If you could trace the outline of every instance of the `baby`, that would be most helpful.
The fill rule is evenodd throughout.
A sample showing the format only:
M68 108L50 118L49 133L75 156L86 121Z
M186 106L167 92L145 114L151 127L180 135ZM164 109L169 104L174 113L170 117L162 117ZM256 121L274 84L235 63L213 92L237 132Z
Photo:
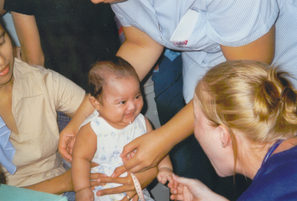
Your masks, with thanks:
M140 82L137 74L132 66L120 57L116 57L111 61L103 61L95 63L89 73L89 87L91 96L90 102L96 110L93 115L80 129L77 136L74 148L72 166L72 173L73 183L76 194L76 200L96 200L100 201L117 200L121 200L126 196L130 199L125 193L119 194L100 196L96 196L96 192L102 189L118 187L120 184L107 184L104 186L97 186L93 192L90 186L90 163L94 162L100 165L91 169L92 172L102 173L108 176L112 174L115 169L123 164L120 154L124 146L136 138L148 132L152 131L152 127L149 121L140 113L143 106L143 98L140 89ZM159 172L157 179L163 184L171 179L172 171L172 166L168 155L158 165ZM144 188L143 192L145 200L153 200Z

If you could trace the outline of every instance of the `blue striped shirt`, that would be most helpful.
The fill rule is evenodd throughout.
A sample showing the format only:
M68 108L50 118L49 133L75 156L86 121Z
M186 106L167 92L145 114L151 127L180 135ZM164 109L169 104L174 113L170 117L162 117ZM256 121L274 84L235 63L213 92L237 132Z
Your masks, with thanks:
M245 45L254 41L267 33L276 21L276 49L274 63L280 64L288 71L297 75L294 64L297 64L297 38L294 33L297 31L297 1L293 0L128 0L128 1L112 4L112 8L123 26L133 26L146 33L153 39L162 45L170 49L182 51L183 65L184 91L184 96L187 103L192 99L195 87L198 81L205 73L208 68L218 64L226 60L221 50L220 45L231 46L233 47ZM176 34L185 35L186 38L176 42L171 40ZM183 22L182 18L191 10L192 16Z

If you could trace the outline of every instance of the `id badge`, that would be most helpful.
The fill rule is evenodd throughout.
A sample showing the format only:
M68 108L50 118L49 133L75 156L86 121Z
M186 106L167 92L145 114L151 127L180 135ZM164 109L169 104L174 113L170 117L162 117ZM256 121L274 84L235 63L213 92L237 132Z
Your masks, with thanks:
M181 19L177 27L171 37L170 40L175 46L180 47L184 47L186 46L191 35L193 31L197 21L199 14L199 12L189 9Z

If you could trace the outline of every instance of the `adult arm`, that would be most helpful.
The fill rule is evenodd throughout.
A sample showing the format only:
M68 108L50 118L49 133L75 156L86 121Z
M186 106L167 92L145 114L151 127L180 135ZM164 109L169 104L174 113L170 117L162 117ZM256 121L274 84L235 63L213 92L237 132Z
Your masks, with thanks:
M135 69L139 77L142 81L144 78L156 63L163 51L164 47L155 41L143 32L132 26L128 27L122 27L125 35L125 40L117 52L117 56L121 57L130 63Z
M167 181L172 182L173 168L169 155L168 155L159 163L158 168L158 173L157 178L160 183L165 184ZM147 118L145 118L146 122L147 132L149 132L153 131L151 124ZM134 153L133 151L132 153Z
M37 65L44 66L44 56L41 45L39 32L38 29L34 15L27 15L15 12L11 12L15 27L21 47L21 56L22 60L29 64L33 65Z
M44 192L54 194L60 194L74 190L72 180L71 173L71 169L69 169L63 174L59 176L40 182L36 184L24 187L22 187L27 189ZM97 181L98 179L103 178L106 176L98 173L96 174L91 174L90 178L92 187L100 185L101 183ZM92 164L92 167L97 166L94 164Z
M267 33L258 39L246 45L237 47L230 47L221 45L221 48L226 60L255 60L271 64L272 61L274 57L275 47L275 26L272 26L268 33Z
M4 0L0 0L0 15L3 16L6 12L6 10L4 10Z
M61 175L44 181L36 184L24 187L24 188L32 190L44 192L54 194L61 194L69 191L73 191L73 187L71 177L71 171L70 169L65 172L65 173Z

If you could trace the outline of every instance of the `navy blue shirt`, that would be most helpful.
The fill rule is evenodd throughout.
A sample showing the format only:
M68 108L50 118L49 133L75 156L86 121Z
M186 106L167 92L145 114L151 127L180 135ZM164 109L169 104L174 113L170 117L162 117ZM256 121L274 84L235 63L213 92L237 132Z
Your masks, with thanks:
M288 150L272 155L261 167L254 178L252 183L250 187L242 194L238 200L275 200L297 200L297 146L296 146Z

